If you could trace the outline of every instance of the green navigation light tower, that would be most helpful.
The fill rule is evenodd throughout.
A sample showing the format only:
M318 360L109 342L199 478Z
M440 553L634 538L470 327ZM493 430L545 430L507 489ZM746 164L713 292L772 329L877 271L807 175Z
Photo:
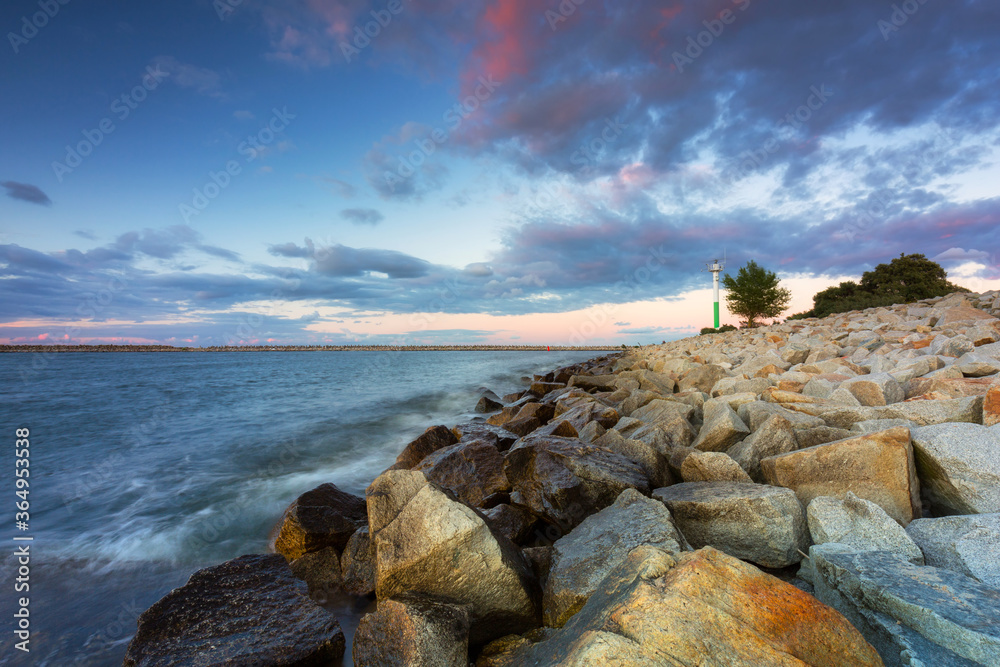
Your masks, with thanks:
M719 275L725 268L725 258L721 263L715 258L712 263L707 264L707 270L713 274L714 306L714 328L718 330L720 323Z

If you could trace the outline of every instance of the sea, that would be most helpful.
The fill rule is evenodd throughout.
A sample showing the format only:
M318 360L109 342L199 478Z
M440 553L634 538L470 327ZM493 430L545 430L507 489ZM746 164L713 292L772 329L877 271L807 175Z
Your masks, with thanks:
M525 377L602 355L593 351L410 351L304 352L220 352L0 354L0 633L0 665L67 666L120 665L140 613L172 589L183 585L192 572L245 554L268 552L269 536L287 506L300 494L328 481L357 495L392 462L405 445L431 425L467 422L484 388L502 395L525 388ZM370 601L344 596L327 601L350 639ZM29 430L29 494L16 496L17 428ZM29 598L30 654L16 649L15 618L20 596ZM14 593L19 565L13 552L29 544L28 592ZM28 499L27 527L16 527L16 505Z

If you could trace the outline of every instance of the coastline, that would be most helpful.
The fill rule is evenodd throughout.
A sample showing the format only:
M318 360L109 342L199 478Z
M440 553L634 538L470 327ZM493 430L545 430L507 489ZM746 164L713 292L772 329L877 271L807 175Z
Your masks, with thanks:
M934 544L918 540L907 527L965 514L1000 515L1000 500L979 488L1000 480L981 452L942 455L950 429L962 429L965 440L1000 443L994 424L1000 423L1000 293L947 297L636 348L537 375L527 390L500 398L487 392L480 403L487 418L453 427L434 426L404 449L395 464L373 481L362 500L327 484L307 492L289 507L276 532L275 557L209 567L191 578L225 587L248 572L280 584L282 602L326 625L308 636L295 628L257 652L294 650L316 658L336 660L347 642L337 623L309 605L309 596L332 587L378 600L353 637L355 665L378 664L384 660L421 664L446 654L456 666L472 659L485 667L624 657L626 664L656 657L664 639L602 625L608 614L635 614L634 597L661 600L643 612L668 628L670 646L698 646L707 635L726 652L771 651L849 664L897 664L901 651L935 665L958 656L977 661L976 647L921 620L925 614L949 617L948 600L928 599L919 615L898 607L877 609L901 628L889 633L868 607L868 588L906 597L904 587L944 581L949 593L989 605L1000 590L984 585L978 565L941 567ZM670 603L670 587L689 575L701 580L690 594L711 610L715 594L765 608L764 621L793 617L808 646L762 631L758 610L735 618L735 631L714 631L711 614L688 616ZM163 646L184 651L186 627L163 627L163 601L144 613L124 664L139 664ZM982 476L972 500L939 478L957 474L949 458L972 457ZM975 618L955 630L977 633L973 644L1000 647L1000 625ZM168 595L190 608L206 602L186 586ZM838 522L850 525L829 540L827 527ZM204 612L224 625L222 608ZM244 651L247 647L222 643L221 651ZM875 533L886 538L874 545L865 536Z
M178 347L162 345L0 345L0 353L127 353L150 352L286 352L309 351L365 352L402 351L594 351L620 350L621 346L571 346L519 345L397 345L291 346L222 346L200 347Z

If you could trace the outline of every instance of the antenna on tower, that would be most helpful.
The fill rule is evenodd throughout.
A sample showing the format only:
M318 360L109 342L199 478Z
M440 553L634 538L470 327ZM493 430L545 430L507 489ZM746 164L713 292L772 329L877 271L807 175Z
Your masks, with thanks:
M726 257L724 248L724 258L721 262L717 259L706 265L706 270L713 274L714 315L714 328L718 329L720 325L719 285L719 274L725 270Z

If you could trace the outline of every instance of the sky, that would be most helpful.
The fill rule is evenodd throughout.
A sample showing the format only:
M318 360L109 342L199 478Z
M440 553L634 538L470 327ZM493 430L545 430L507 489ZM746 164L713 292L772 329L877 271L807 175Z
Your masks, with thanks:
M1000 5L991 0L814 3L797 0L494 0L483 2L448 0L181 0L159 3L9 0L0 10L0 343L331 344L641 344L682 337L712 324L712 280L704 265L724 256L730 273L751 259L777 273L794 297L787 314L809 309L814 293L905 253L922 253L945 266L952 281L978 292L1000 287ZM723 302L723 322L736 323Z

